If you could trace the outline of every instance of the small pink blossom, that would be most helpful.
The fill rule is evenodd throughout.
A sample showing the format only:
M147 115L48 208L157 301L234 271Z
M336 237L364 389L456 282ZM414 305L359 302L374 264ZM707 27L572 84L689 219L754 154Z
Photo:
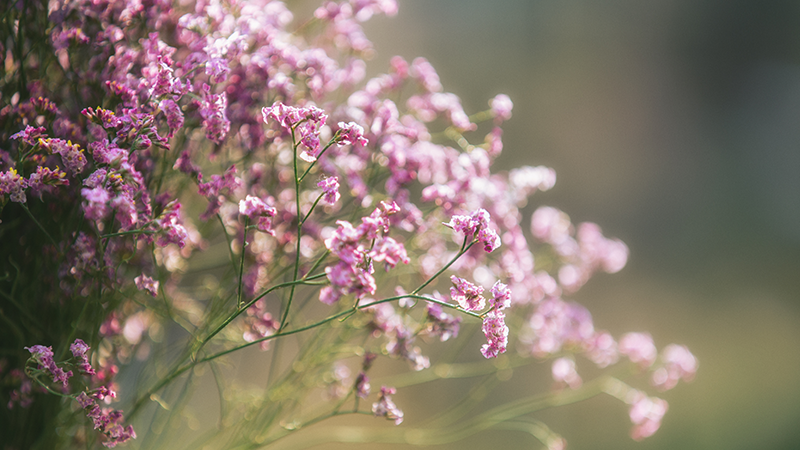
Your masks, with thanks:
M24 191L27 186L27 182L24 178L20 176L14 168L10 168L8 171L0 172L0 195L8 195L12 202L25 203L27 199Z
M570 358L559 358L554 361L552 365L552 378L558 383L562 383L567 385L572 389L576 389L582 385L582 380L576 370L575 361Z
M380 395L378 401L373 404L372 409L373 414L377 417L384 417L395 422L395 425L399 425L403 420L403 413L394 403L390 397L396 393L395 388L383 386L381 389Z
M499 94L490 101L491 110L493 114L498 121L504 121L510 119L512 114L513 104L509 97L504 94Z
M631 361L637 364L642 368L648 368L655 362L657 355L657 350L653 342L651 335L647 333L632 332L622 336L619 342L619 352L624 355L628 356Z
M450 277L453 284L450 290L452 300L459 304L460 307L468 311L477 311L482 310L485 306L485 299L482 295L484 288L454 275Z
M338 178L336 177L328 177L318 182L317 186L323 189L323 200L327 203L331 205L335 204L340 198Z
M274 235L274 231L272 229L272 219L275 215L277 211L274 207L267 205L262 199L253 196L247 195L245 199L240 200L239 207L240 214L246 216L252 221L257 223L257 229L268 233Z
M143 274L134 279L137 289L149 292L151 296L156 297L158 292L159 282Z
M352 145L357 144L361 146L366 146L368 143L368 139L364 137L364 128L353 122L346 123L342 122L338 122L339 127L337 143L339 146Z
M668 404L665 400L654 397L649 397L645 394L639 391L629 411L629 415L631 420L634 425L631 431L631 437L635 440L640 441L652 435L659 429L662 419L668 408Z
M37 363L39 370L43 370L49 373L53 377L53 382L62 383L65 390L68 386L68 380L73 375L72 371L65 372L59 367L57 365L53 359L54 355L51 347L47 347L40 345L35 345L31 347L25 347L31 354L31 359Z
M495 309L499 311L504 309L510 307L511 303L511 292L507 285L497 280L491 289L491 292L493 296L489 301L490 305Z
M691 381L696 373L698 364L696 359L687 347L675 344L670 344L662 350L660 358L663 365L659 367L653 372L651 380L653 385L660 390L664 391L671 389L676 386L679 380Z
M89 362L88 358L87 353L90 348L84 341L80 339L76 339L73 344L70 345L70 350L75 358L79 361L78 366L85 374L92 375L96 373Z
M482 345L481 352L485 358L493 358L506 351L509 330L505 323L505 316L501 311L491 310L483 317L483 322L482 329L487 340L487 344Z

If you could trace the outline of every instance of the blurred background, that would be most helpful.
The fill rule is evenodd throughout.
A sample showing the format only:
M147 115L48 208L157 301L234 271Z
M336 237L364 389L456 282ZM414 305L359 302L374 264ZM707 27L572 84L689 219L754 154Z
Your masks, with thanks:
M533 196L525 218L540 204L558 206L574 220L600 223L606 235L623 239L632 250L628 265L620 274L597 276L574 297L592 311L596 326L618 335L628 331L649 331L660 348L671 342L688 345L701 362L696 379L662 395L671 405L658 433L638 444L627 437L630 426L626 406L607 396L535 415L567 439L570 449L800 449L800 97L800 1L675 0L545 0L400 0L398 17L372 19L365 28L377 51L372 67L387 68L390 56L427 57L438 71L446 90L460 95L468 113L483 110L492 96L504 92L515 102L513 117L505 126L504 151L495 168L544 164L558 171L558 183L552 191ZM491 431L444 448L538 448L539 444L517 432ZM508 388L525 386L524 374L515 373ZM546 390L549 386L529 386L531 392Z

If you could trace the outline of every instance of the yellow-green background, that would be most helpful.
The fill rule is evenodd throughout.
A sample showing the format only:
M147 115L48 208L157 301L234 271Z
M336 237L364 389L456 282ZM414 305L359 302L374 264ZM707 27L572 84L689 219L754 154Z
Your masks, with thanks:
M607 235L622 238L632 249L628 265L620 274L596 277L575 297L593 312L596 326L616 333L649 330L660 347L674 341L689 346L701 363L696 380L664 394L671 406L658 433L640 444L628 438L627 408L606 396L537 415L568 440L570 449L800 449L800 70L800 1L675 0L574 0L400 0L398 17L373 19L366 31L378 49L372 68L383 68L391 55L426 56L436 67L446 88L462 98L468 113L483 109L491 96L506 92L515 103L514 116L505 127L505 154L496 162L499 168L545 164L557 169L558 183L552 191L534 196L526 215L538 204L558 205L575 220L599 222ZM490 431L441 449L539 448L532 438L507 431ZM516 372L507 388L532 393L546 388ZM408 414L425 407L425 398L397 397Z

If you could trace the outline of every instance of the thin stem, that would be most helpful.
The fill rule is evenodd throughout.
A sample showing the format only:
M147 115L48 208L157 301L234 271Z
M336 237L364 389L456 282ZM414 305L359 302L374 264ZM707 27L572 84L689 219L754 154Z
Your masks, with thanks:
M154 230L147 230L139 229L137 230L132 230L101 235L99 236L101 239L105 239L113 237L129 235L142 234L154 234L158 232Z
M231 263L235 265L235 256L231 244L231 239L228 233L221 215L218 212L216 215L221 225L224 235L225 235L229 253L231 258Z
M238 278L237 309L241 309L243 293L243 270L245 257L246 253L245 250L247 246L247 233L249 217L245 215L244 222L244 231L242 247L240 264Z
M465 236L464 242L462 244L460 251L444 266L432 276L421 285L414 290L411 294L417 294L446 270L455 263L455 261L468 251L477 241L473 239L469 244L467 244L469 237Z
M56 249L58 252L58 245L51 235L47 231L30 211L25 203L20 203L20 204L27 214L34 222L47 237Z
M311 162L309 166L300 177L297 181L301 182L315 165L319 159L332 144L335 143L339 135L339 130L336 133L326 145L321 152L317 155L315 161Z
M297 149L299 144L296 142L295 129L293 126L291 130L293 147L293 171L294 177L297 223L296 250L293 276L292 281L296 281L298 278L300 261L301 241L301 236L303 221L301 221L300 194L300 189L301 181L298 177ZM278 330L282 330L286 323L293 299L296 286L292 285L286 307L283 312Z
M319 202L323 197L325 194L323 191L317 198L312 205L310 209L300 223L301 226L306 222Z

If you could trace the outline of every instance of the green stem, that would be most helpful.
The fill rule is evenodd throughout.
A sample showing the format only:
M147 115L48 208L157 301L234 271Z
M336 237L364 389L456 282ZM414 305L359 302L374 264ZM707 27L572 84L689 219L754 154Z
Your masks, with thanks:
M56 249L58 252L58 245L54 239L35 217L30 211L25 203L20 203L20 204L27 214L48 238Z
M300 189L301 179L298 178L297 154L298 144L296 141L294 126L291 131L292 136L293 154L293 172L294 176L297 224L296 249L293 278L292 281L296 281L298 278L300 261L301 241L301 236L303 221L301 221L300 194ZM278 330L282 330L286 324L293 299L296 287L292 285L286 307L283 312Z
M435 274L414 290L411 294L417 294L446 270L455 263L455 261L468 251L477 241L473 239L469 244L467 244L469 237L465 237L464 241L459 252L454 258L453 258Z
M243 239L240 264L238 278L237 308L237 309L241 309L243 293L243 270L245 257L246 253L245 250L247 246L247 233L249 217L245 215L244 222Z
M316 157L315 161L311 162L309 166L300 177L298 181L301 182L315 165L319 159L327 150L337 139L339 134L339 130L326 145L320 153Z

